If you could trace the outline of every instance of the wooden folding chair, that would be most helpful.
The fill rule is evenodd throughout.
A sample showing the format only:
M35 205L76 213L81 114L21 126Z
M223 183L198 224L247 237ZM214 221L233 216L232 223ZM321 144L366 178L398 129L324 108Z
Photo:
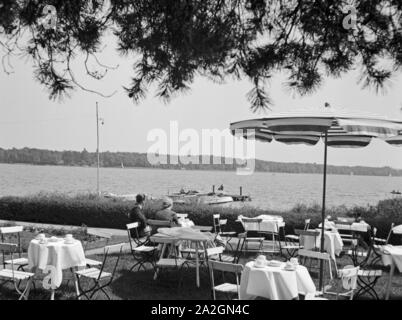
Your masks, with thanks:
M386 245L388 244L393 232L393 229L395 225L394 223L391 223L391 226L387 236L386 239L384 239L376 237L374 239L374 244L377 245Z
M340 297L347 297L351 300L353 300L355 289L356 291L359 269L361 268L348 265L342 269L338 270L338 277L340 278L341 286L337 286L337 291L330 291L329 288L325 289L324 294L335 295L337 300Z
M3 262L6 258L5 257L7 254L10 262L9 266L12 268L8 269L4 268L0 271L0 279L3 283L8 282L12 282L16 291L20 295L19 300L23 299L28 300L29 290L33 279L34 273L27 272L18 270L15 270L16 265L14 265L14 259L13 254L17 251L18 247L16 244L4 243L0 243L0 251L3 257ZM27 280L27 284L23 290L19 289L20 282L26 280Z
M319 249L317 245L317 239L320 235L320 232L315 230L300 230L297 229L296 228L295 233L299 238L299 242L300 246L304 247L305 249L310 250L318 251ZM305 242L307 242L308 241L313 242L313 246L312 248L306 247Z
M292 243L297 242L295 243L299 242L299 240L300 236L295 234L291 234L289 235L285 235L285 241ZM303 230L306 231L309 229L311 221L311 219L305 219L304 227Z
M104 247L106 247L113 236L110 233L104 232L100 230L94 229L87 229L87 235L95 237L99 239L103 239L105 242ZM102 261L94 260L95 259L90 259L86 257L86 266L89 267L100 266L102 265ZM88 247L90 242L89 239L85 242L84 247L84 251L86 256L87 255L89 250L93 249Z
M258 218L244 218L244 216L241 220L244 226L246 236L243 240L243 242L245 246L245 251L243 252L247 252L249 251L248 246L249 243L259 243L259 246L257 250L252 251L261 253L263 249L263 242L265 239L265 237L250 237L249 234L249 229L256 224L257 224L257 229L256 231L259 236L261 221L262 223L262 219ZM243 247L242 245L242 249L243 251Z
M3 255L3 267L5 268L7 264L8 266L12 264L17 267L17 270L24 270L24 269L28 264L28 259L24 257L22 257L22 252L21 239L20 235L23 231L23 227L21 226L14 226L10 227L1 227L0 230L1 238L1 242L4 243L5 241L5 237L8 237L7 242L9 242L11 236L12 237L16 237L17 239L17 246L18 258L13 259L13 261L7 260L5 260Z
M228 263L217 261L209 261L208 263L210 272L211 288L213 296L213 300L216 300L216 292L220 292L227 295L232 294L237 294L237 299L240 299L240 278L244 268L241 264L236 264ZM218 271L222 271L223 283L215 286L215 279L214 270ZM231 273L235 275L236 280L236 284L225 282L225 273Z
M79 292L76 299L80 299L83 295L89 300L96 297L95 295L100 291L104 293L108 300L110 300L109 296L105 289L107 287L112 283L116 272L119 261L121 256L124 243L104 247L104 252L103 261L100 269L96 268L89 268L81 270L75 272L75 274L78 278L78 284ZM113 251L117 252L115 262L113 268L111 272L106 272L105 269L106 263L110 260L110 256L114 254ZM81 281L85 279L93 283L93 285L87 289L83 290Z
M150 242L148 237L144 240L140 240L138 231L139 223L135 222L126 225L130 247L134 261L138 261L130 268L130 271L134 270L138 265L138 272L142 267L146 271L145 265L148 263L154 268L155 266L155 254L157 251L158 246L153 246L149 245Z
M220 214L214 214L213 217L213 226L215 234L220 236L226 238L225 243L225 247L229 246L231 251L233 251L233 248L230 242L232 238L236 235L236 231L226 231L225 229L227 225L227 219L222 219L220 218Z
M311 250L301 249L298 251L298 255L300 259L300 263L306 267L309 270L310 274L312 270L318 271L316 272L319 273L321 262L322 260L324 269L324 275L325 273L325 267L327 263L329 274L329 282L332 283L333 277L333 275L331 263L332 260L329 254L330 253L314 251ZM315 261L319 263L316 265L311 264Z

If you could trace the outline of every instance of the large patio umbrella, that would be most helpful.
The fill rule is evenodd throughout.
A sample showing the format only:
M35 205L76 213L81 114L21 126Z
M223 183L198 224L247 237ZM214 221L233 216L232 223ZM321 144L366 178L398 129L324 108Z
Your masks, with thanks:
M295 144L316 145L321 138L324 143L323 185L322 200L322 213L321 234L324 235L326 190L327 162L327 147L348 148L356 148L368 146L373 138L379 138L384 140L391 145L399 146L402 145L402 120L398 121L389 119L383 116L370 114L365 112L353 112L342 109L335 109L326 103L325 108L317 109L298 109L290 112L276 113L272 113L268 117L231 123L230 128L233 135L265 142L277 141L287 144ZM319 286L322 290L323 272L323 263L321 263L320 270L320 281ZM324 252L324 236L321 236L320 251Z

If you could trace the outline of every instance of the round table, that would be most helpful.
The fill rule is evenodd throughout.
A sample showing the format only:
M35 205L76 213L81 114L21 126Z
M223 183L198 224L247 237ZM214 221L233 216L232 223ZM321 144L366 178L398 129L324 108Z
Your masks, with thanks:
M336 256L339 256L343 248L343 243L342 239L340 235L337 231L324 231L324 251L330 254L331 258L336 262ZM321 242L321 229L315 229L319 232L319 236L315 237L302 235L300 239L300 245L305 249L309 250L317 248L320 248Z
M42 270L40 271L51 270L55 270L52 273L52 285L55 287L60 287L62 280L62 272L63 270L86 266L86 260L83 248L81 242L75 239L71 244L64 241L64 239L57 238L54 242L48 241L42 244L40 241L35 239L31 241L28 249L28 258L29 266L33 271ZM54 296L54 289L52 289L52 299Z
M151 238L152 241L158 243L158 240L166 237L177 240L177 244L182 241L187 241L195 244L195 248L196 284L200 288L199 262L199 253L204 252L207 256L206 252L208 244L214 246L215 235L211 233L207 232L202 232L193 228L181 227L174 227L170 228L159 228L157 234L154 234ZM164 241L162 247L160 250L160 258L163 258L167 248L167 245ZM157 273L155 273L154 278L155 280Z
M309 293L316 293L316 288L312 279L308 271L304 266L298 265L294 271L283 270L285 263L283 263L278 267L274 267L268 266L261 268L254 267L254 260L246 264L241 278L240 287L240 300L247 300L254 299L257 297L263 297L272 300L286 300L297 299L299 294L305 295Z

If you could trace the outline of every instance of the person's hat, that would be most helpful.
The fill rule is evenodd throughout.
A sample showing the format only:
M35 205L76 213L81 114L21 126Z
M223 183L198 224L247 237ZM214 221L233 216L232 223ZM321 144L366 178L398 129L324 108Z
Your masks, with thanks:
M164 208L168 208L172 206L173 206L173 202L171 198L166 197L166 198L163 199L163 206Z

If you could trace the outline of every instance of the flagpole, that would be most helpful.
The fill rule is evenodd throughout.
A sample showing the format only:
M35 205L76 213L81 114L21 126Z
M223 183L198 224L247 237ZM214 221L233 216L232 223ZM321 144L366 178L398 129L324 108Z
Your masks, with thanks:
M327 150L328 144L327 146L328 138L328 130L325 131L324 142L324 157L323 178L323 190L322 205L321 226L321 235L320 252L324 252L325 230L325 217L326 195L326 189L327 167ZM323 282L323 277L324 261L320 259L320 271L319 288L320 292L322 290Z
M96 116L97 134L97 150L96 148L97 156L97 191L98 197L100 194L100 189L99 172L100 164L99 147L99 119L98 106L98 102L96 102Z

